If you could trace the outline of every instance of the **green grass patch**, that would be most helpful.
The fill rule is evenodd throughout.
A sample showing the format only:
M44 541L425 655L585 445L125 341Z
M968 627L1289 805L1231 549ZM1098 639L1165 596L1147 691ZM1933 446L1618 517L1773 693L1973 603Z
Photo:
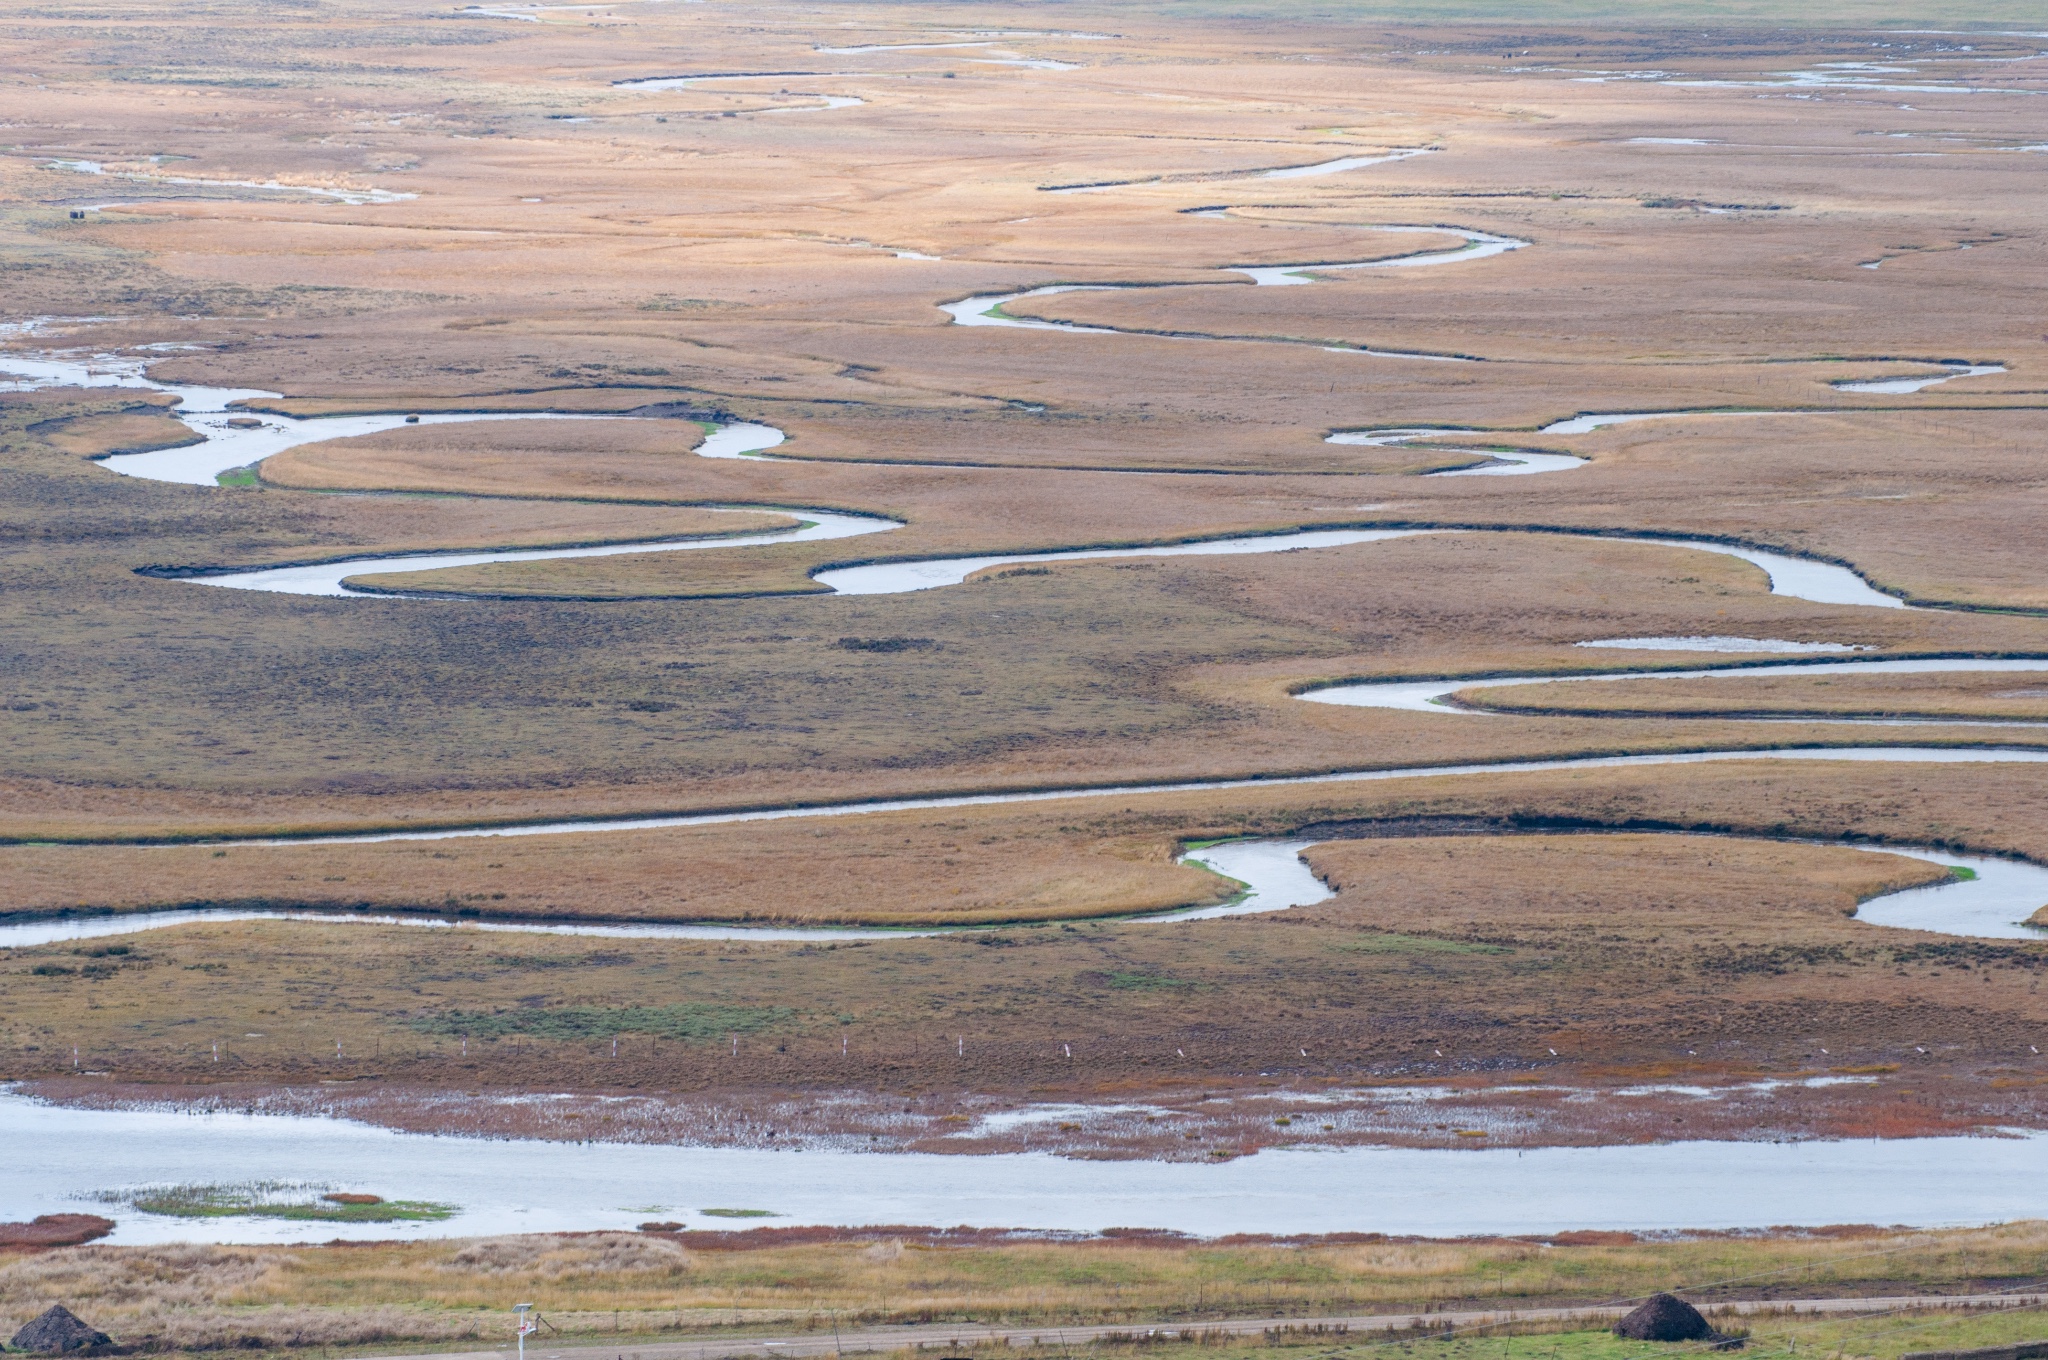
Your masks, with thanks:
M1427 954L1490 955L1512 953L1508 947L1392 933L1376 933L1359 937L1332 947L1349 952Z
M589 1006L542 1007L490 1012L450 1010L414 1020L411 1028L427 1034L485 1039L518 1036L558 1040L598 1039L632 1033L685 1041L714 1040L738 1033L753 1033L790 1022L797 1014L792 1008L681 1004L668 1006L599 1007Z
M1950 874L1953 879L1960 881L1976 881L1979 876L1975 870L1962 866L1950 866Z
M782 1216L772 1211L743 1208L705 1208L698 1210L701 1214L712 1217L742 1219L751 1218L770 1218Z
M274 1181L258 1181L220 1185L185 1185L154 1188L118 1198L145 1213L190 1219L259 1218L342 1223L373 1223L446 1220L459 1211L457 1206L426 1201L388 1200L372 1195L324 1193L325 1187Z
M252 488L260 485L260 479L256 465L251 465L230 469L216 475L216 483L222 487L239 488Z

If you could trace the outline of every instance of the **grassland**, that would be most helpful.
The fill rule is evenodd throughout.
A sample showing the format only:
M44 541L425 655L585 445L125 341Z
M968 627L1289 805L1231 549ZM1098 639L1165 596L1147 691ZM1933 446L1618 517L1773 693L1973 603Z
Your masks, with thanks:
M1573 536L1427 536L1324 552L1209 561L1087 564L900 597L435 605L307 600L214 591L133 574L144 565L299 560L397 540L400 509L563 525L583 536L695 525L688 503L792 504L812 501L906 517L910 529L846 543L606 559L612 582L679 593L722 588L756 567L801 582L802 564L888 552L960 551L1025 509L1085 540L1127 541L1366 518L1314 478L1278 488L1248 477L1161 488L1130 510L1056 474L731 464L651 452L612 459L645 472L630 494L678 508L225 493L133 483L24 442L15 456L16 629L38 641L18 654L0 726L8 735L12 834L24 838L183 834L699 807L879 793L1169 778L1701 744L1846 739L1843 730L1533 719L1484 727L1428 715L1334 710L1289 698L1291 688L1343 676L1464 673L1600 666L1576 639L1736 631L1920 651L2041 652L2048 624L2022 615L1888 612L1811 605L1767 594L1762 572L1728 559ZM930 638L937 646L891 654L846 649L841 638ZM93 600L89 614L46 613L52 600ZM553 461L602 476L600 456ZM1058 545L1047 529L1010 546Z
M1163 1236L1072 1243L1013 1241L902 1230L552 1236L313 1248L87 1247L0 1263L0 1320L11 1326L57 1295L124 1342L162 1350L351 1351L499 1344L510 1333L505 1298L531 1299L557 1329L553 1343L624 1346L694 1334L747 1336L883 1323L1178 1324L1198 1334L1205 1319L1264 1315L1277 1318L1604 1304L1678 1286L1704 1307L1739 1299L1960 1293L2025 1287L2039 1278L2040 1224L2023 1223L1983 1231L1907 1234L1871 1229L1637 1243L1612 1233L1603 1242L1238 1241L1198 1244ZM1390 1336L1273 1332L1261 1338L1157 1338L1083 1348L1085 1354L1227 1355L1233 1360L1297 1360L1331 1354L1464 1357L1491 1360L1533 1355L1635 1360L1652 1352L1579 1324L1528 1324ZM1836 1319L1762 1315L1723 1322L1750 1332L1756 1347L1891 1359L1904 1351L2005 1342L2039 1335L2037 1313L1897 1312Z
M1211 1157L1308 1135L1450 1146L1457 1129L1377 1115L1372 1082L1460 1082L1461 1117L1523 1143L1792 1132L1899 1134L2036 1123L2039 945L1886 933L1847 917L1859 897L1935 871L1855 851L1647 832L1877 838L2048 858L2039 780L2014 767L1728 766L1125 798L952 813L490 842L257 848L133 843L1677 749L1884 741L2040 745L2039 732L1936 725L1858 729L1782 718L2037 716L2025 683L1835 678L1488 691L1493 718L1330 708L1294 696L1328 680L1592 670L1639 662L1576 642L1705 632L1856 644L1876 654L2044 654L2037 40L2022 32L1906 33L1952 20L1874 1L1822 16L1761 5L1468 7L972 7L625 6L518 21L349 0L312 13L111 3L84 18L59 4L9 27L0 108L0 254L14 349L149 347L159 379L268 389L267 411L554 409L667 418L422 427L292 451L234 489L113 478L88 458L184 438L154 400L109 390L0 394L0 914L219 905L597 918L1002 926L967 938L814 945L520 940L338 923L220 923L0 959L0 1061L71 1099L353 1100L386 1123L570 1136L523 1105L465 1107L469 1090L635 1093L634 1138L729 1137L683 1110L767 1109L806 1138L869 1137L810 1113L831 1090L912 1090L921 1115L879 1146L923 1146L961 1101L1153 1093L1179 1111L1169 1128L1082 1131L1060 1150ZM208 590L137 569L271 564L425 548L625 541L787 523L723 505L884 513L906 527L851 542L494 566L381 581L489 599L314 600ZM893 597L830 597L811 574L853 560L1161 542L1331 524L1493 529L1259 558L1088 563ZM1278 918L1139 927L1091 920L1229 891L1171 856L1184 838L1300 831L1337 898ZM1737 540L1847 563L1928 611L1826 606L1780 597L1744 562L1600 536L1622 532ZM1655 1075L1802 1080L1841 1066L1873 1080L1697 1110L1615 1095L1584 1114L1486 1075L1543 1073L1610 1092ZM1455 237L1375 233L1381 225L1489 230L1531 243L1497 258L1254 287L1231 266L1370 258ZM1547 476L1432 478L1469 454L1326 443L1331 431L1416 424L1591 460ZM1148 285L1035 297L1009 310L1152 335L955 326L939 303L1058 282ZM1257 1074L1355 1092L1330 1131L1273 1125ZM712 418L766 419L790 434L777 461L701 460L689 451ZM1841 389L1960 358L2002 369L1900 396ZM1269 179L1262 172L1404 147L1431 153L1327 176ZM1570 435L1541 428L1584 411L1710 411ZM658 90L619 83L682 73L823 70ZM991 49L896 47L1000 24Z
M1859 898L1940 875L1932 865L1844 849L1680 836L1429 836L1335 841L1310 853L1338 897L1288 914L1163 926L1039 925L947 938L812 944L509 939L374 926L277 923L198 925L141 937L128 950L95 942L18 951L4 977L12 1076L68 1074L75 1044L85 1065L121 1080L300 1081L366 1076L409 1087L540 1082L546 1089L791 1090L905 1086L919 1091L1185 1089L1253 1070L1304 1082L1525 1071L1591 1078L1659 1069L1745 1074L1857 1063L1909 1064L1913 1077L1858 1091L1854 1118L1930 1129L1959 1117L1944 1084L1953 1078L1999 1107L2029 1100L2037 944L1942 941L1847 920ZM943 887L880 893L824 860L814 876L900 911L945 912ZM948 816L955 848L1019 825ZM1425 819L1481 800L1410 795L1398 807ZM1160 824L1162 811L1094 817L1095 834ZM1583 778L1548 785L1583 817ZM1760 784L1721 779L1720 793L1752 803ZM528 872L491 844L508 887ZM1292 810L1339 824L1347 803ZM1988 808L2024 783L1989 788L1971 773ZM505 978L521 989L517 1007L502 1001ZM844 899L826 919L864 914ZM1344 1136L1382 1137L1386 1129L1361 1125Z

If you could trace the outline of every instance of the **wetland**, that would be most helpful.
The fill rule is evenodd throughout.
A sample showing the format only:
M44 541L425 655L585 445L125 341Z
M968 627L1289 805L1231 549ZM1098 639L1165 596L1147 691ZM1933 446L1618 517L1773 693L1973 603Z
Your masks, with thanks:
M836 16L771 3L420 11L350 0L320 12L40 9L9 30L0 185L0 1109L10 1142L35 1150L0 1176L0 1217L30 1219L118 1190L114 1246L606 1232L636 1261L755 1209L822 1232L881 1222L1067 1233L1533 1235L2048 1218L2024 1193L2042 1159L2048 736L2038 175L2028 158L2045 41L1992 15L1963 43L1904 13L1422 16L1399 7L1016 10L891 4ZM321 1194L448 1208L399 1220Z

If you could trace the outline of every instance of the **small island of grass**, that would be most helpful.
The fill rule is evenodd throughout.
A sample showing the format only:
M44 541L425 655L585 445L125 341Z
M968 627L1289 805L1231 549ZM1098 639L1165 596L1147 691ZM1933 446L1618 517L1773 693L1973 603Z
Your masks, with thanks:
M255 1182L229 1185L189 1185L153 1188L120 1198L145 1213L184 1218L256 1218L345 1223L376 1223L406 1221L444 1221L458 1212L458 1206L427 1201L391 1200L372 1194L324 1191L322 1187L272 1182Z

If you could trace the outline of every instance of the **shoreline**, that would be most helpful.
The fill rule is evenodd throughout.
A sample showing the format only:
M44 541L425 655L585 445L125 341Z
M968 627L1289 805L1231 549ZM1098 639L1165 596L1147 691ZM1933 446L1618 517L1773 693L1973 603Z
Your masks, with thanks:
M1411 1068L1286 1082L1247 1076L1031 1090L913 1089L923 1084L900 1070L871 1072L861 1086L708 1086L686 1091L646 1091L638 1082L610 1089L508 1088L382 1076L157 1085L93 1073L25 1078L0 1089L58 1108L101 1112L274 1116L338 1121L405 1134L529 1143L797 1151L980 1158L1039 1153L1067 1160L1207 1164L1287 1150L1382 1149L1453 1151L1618 1148L1687 1142L1775 1144L1966 1137L1998 1139L2048 1131L2048 1098L1999 1086L1996 1073L1903 1073L1897 1064L1858 1064L1777 1072L1698 1069L1663 1078L1489 1063L1482 1071L1446 1062L1437 1072ZM1900 1088L1910 1081L1915 1107L1900 1109Z

